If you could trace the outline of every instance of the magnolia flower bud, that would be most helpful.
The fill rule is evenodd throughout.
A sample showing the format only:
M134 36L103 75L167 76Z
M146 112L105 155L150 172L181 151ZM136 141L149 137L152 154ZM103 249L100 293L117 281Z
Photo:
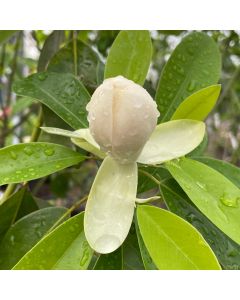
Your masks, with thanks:
M87 106L88 116L90 131L95 140L100 146L100 148L122 163L128 163L136 160L145 144L149 138L157 123L159 113L155 102L145 89L132 81L120 76L114 78L106 79L96 90Z

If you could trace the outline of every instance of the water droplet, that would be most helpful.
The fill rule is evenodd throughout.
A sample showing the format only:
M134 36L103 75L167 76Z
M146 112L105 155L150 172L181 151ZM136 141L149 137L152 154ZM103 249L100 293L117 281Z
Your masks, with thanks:
M17 159L17 155L14 151L10 151L10 155L13 160L16 160Z
M195 80L191 80L189 84L187 89L189 92L193 91L196 87L196 81Z
M177 70L178 74L183 75L185 74L185 72L183 68L181 67L180 66Z
M196 182L196 183L201 189L206 190L206 184L200 182Z
M38 73L38 78L40 81L44 81L48 76L47 73L40 73L39 75Z
M19 175L23 172L21 170L17 170L15 173L18 175Z
M238 202L240 198L240 197L237 197L233 198L229 197L224 194L220 197L220 199L221 203L226 206L229 207L235 208L238 207Z
M16 236L12 235L10 237L10 242L13 246L15 243L15 237Z
M6 182L10 180L10 178L8 177L6 177L2 179L4 180L2 181Z
M23 150L25 154L28 154L26 155L31 156L33 153L33 151L31 147L27 146L23 149Z
M56 151L52 148L48 148L44 150L44 154L48 156L52 156L55 152Z

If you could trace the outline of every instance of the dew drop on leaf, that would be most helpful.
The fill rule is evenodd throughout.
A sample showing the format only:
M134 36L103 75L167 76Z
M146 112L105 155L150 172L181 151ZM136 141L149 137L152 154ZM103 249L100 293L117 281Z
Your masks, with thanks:
M31 156L33 154L33 150L28 146L26 146L23 150L26 155Z
M17 155L14 151L10 151L10 155L13 160L16 160L17 159Z
M55 152L55 150L51 148L48 148L44 150L44 154L47 156L52 156Z
M225 194L221 196L220 199L221 203L226 206L228 207L232 207L234 208L238 207L238 202L240 198L238 197L233 198L229 197L228 198Z

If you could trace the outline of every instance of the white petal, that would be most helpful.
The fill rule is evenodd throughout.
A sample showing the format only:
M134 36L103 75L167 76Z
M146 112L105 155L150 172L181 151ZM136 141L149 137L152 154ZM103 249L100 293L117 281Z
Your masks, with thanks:
M205 132L205 123L198 121L184 119L186 120L179 120L171 121L164 123L158 125L155 129L147 143L145 145L137 161L144 164L159 164L185 155L190 152L194 149L200 144L203 139Z
M103 253L110 253L119 247L125 239L129 231L133 217L137 188L137 164L133 163L125 165L118 164L115 160L108 156L107 156L103 162L97 174L90 192L85 211L84 222L85 235L90 245L96 252Z
M103 158L107 155L102 151L101 151L99 146L95 141L92 136L89 129L88 128L82 129L75 131L70 131L63 129L56 128L50 127L41 127L42 130L46 132L51 134L64 136L72 138L71 139L71 141L79 147L83 149L96 155L101 158Z

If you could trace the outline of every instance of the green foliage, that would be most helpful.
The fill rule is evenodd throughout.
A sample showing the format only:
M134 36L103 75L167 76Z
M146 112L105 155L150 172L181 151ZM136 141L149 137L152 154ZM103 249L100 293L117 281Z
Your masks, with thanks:
M48 208L45 208L29 214L16 222L15 224L10 227L3 239L0 245L0 257L5 258L0 260L0 269L6 269L4 270L12 269L17 262L43 237L54 224L57 220L58 221L68 209L57 207L52 207Z
M15 145L4 148L0 150L0 161L2 166L1 171L0 185L8 183L14 183L27 181L42 177L83 161L84 157L68 148L60 145L48 143L39 143L28 143Z
M239 205L240 197L240 190L230 181L220 173L202 163L187 158L183 158L178 161L170 162L167 165L169 171L192 201L200 210L206 216L220 229L227 235L237 243L240 243L239 231L240 229L239 217L240 209Z
M92 257L93 252L86 241L83 230L83 212L65 222L47 235L28 252L26 254L14 267L15 270L36 270L43 269L48 270L53 269L57 270L68 269L72 269L76 270L87 269L89 263Z
M26 96L36 99L47 106L63 119L64 121L75 129L78 129L83 127L87 127L86 110L86 105L90 97L84 86L73 75L69 74L45 72L34 74L16 83L13 90L19 95Z
M176 183L173 179L170 179L161 184L160 187L164 200L169 210L183 218L191 224L200 232L211 247L218 259L221 265L226 269L240 269L240 245L237 244L229 238L220 230L206 217L198 210L188 197L183 191Z
M210 269L221 269L211 249L196 229L195 229L182 219L167 211L159 208L148 206L139 206L137 210L137 216L141 234L148 250L155 263L159 269L177 269L190 270L203 269L207 270Z
M173 52L162 72L155 97L158 105L158 108L161 113L160 119L162 123L170 120L176 110L183 100L193 93L203 88L217 83L220 77L221 61L220 54L216 44L207 34L199 32L195 32L186 36Z
M122 248L122 247L119 248L113 252L108 254L104 254L99 257L94 268L96 270L122 270L123 268Z
M149 67L151 59L152 51L151 40L150 35L148 31L134 31L126 30L120 32L114 42L110 50L107 60L104 77L109 78L121 75L137 83L142 85L144 83Z
M180 104L174 113L171 119L173 120L182 119L190 119L202 121L206 118L215 105L218 97L220 93L221 87L220 85L214 85L200 90L191 95Z

